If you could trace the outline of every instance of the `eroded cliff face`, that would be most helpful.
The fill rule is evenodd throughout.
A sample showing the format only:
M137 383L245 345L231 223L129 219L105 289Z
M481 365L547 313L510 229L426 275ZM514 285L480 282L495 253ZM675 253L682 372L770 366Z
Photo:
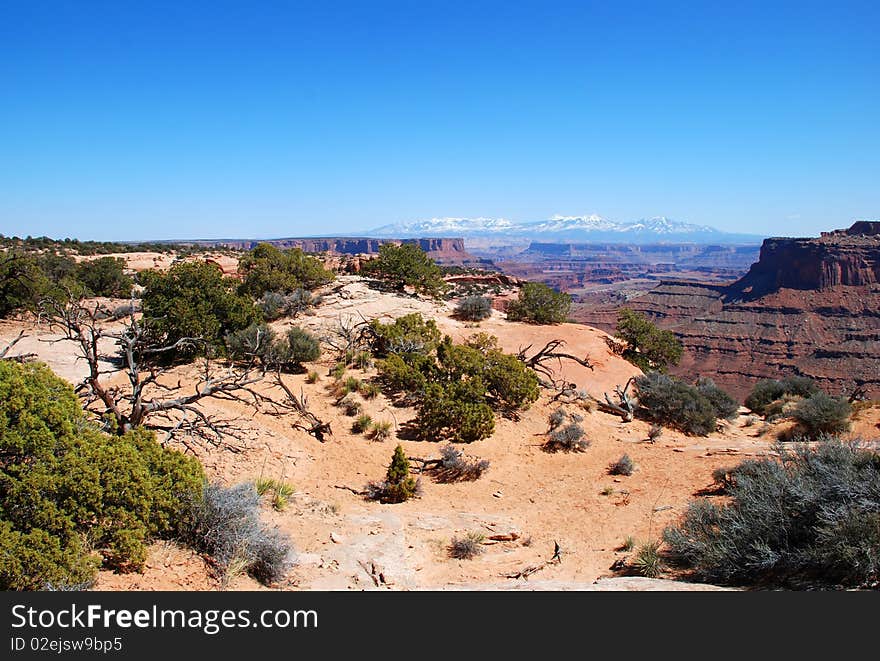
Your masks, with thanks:
M870 286L880 282L880 232L872 231L879 223L860 223L846 231L827 233L817 239L791 239L777 238L765 240L762 246L759 261L755 263L745 277L738 282L735 289L748 298L756 298L780 289L813 290L823 291L839 286Z
M645 313L659 325L674 331L685 345L684 359L673 371L687 377L708 376L742 399L758 379L796 375L811 376L832 393L848 393L857 382L866 385L870 396L880 397L880 222L861 222L849 228L810 239L767 239L762 246L759 260L744 277L728 286L704 285L685 282L664 282L646 295L632 299L627 306ZM595 321L606 328L609 324L608 311L597 311ZM590 314L582 314L579 319L590 324Z

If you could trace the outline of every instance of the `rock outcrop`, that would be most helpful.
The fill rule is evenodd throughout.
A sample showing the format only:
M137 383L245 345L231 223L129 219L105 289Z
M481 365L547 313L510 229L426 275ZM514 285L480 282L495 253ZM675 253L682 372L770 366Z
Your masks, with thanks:
M744 277L727 286L665 281L646 295L630 300L627 306L646 314L661 326L673 330L685 345L685 356L675 372L686 377L708 376L736 395L743 398L758 379L798 375L812 377L832 393L849 393L857 383L865 386L872 397L880 396L880 222L859 222L846 230L824 233L820 238L775 238L764 240L759 259ZM608 309L582 312L578 320L608 328L611 321Z

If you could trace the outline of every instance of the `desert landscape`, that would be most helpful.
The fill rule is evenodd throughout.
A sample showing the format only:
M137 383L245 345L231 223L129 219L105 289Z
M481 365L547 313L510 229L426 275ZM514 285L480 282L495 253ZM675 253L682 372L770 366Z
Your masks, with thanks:
M593 327L571 323L540 325L507 320L505 313L495 308L482 321L464 321L455 315L457 299L436 300L410 292L388 291L366 276L347 274L344 264L327 255L324 262L341 269L333 281L314 290L320 302L305 313L269 324L280 335L295 326L324 339L322 358L305 364L302 373L282 376L290 391L301 394L311 413L330 427L322 441L296 425L297 415L275 415L239 401L202 400L206 414L239 422L241 434L218 445L191 438L170 445L199 458L210 481L228 486L270 477L292 485L289 501L279 512L264 497L260 515L275 529L289 537L295 550L293 564L282 580L267 588L243 572L219 577L209 558L170 540L152 543L142 572L100 571L94 590L332 589L603 590L722 589L712 585L677 581L682 573L668 568L661 577L640 577L629 564L639 546L659 540L665 527L678 521L694 498L713 491L714 472L751 458L773 457L778 435L791 421L764 422L745 408L706 436L693 436L668 428L652 438L652 423L639 419L628 421L595 405L642 371L615 351L611 334ZM385 324L413 312L435 321L441 333L460 343L477 333L489 333L507 353L531 352L552 341L561 341L566 352L587 360L593 369L564 358L548 362L551 382L568 382L592 398L571 402L564 407L580 416L589 446L582 452L547 452L548 417L559 405L559 391L543 387L538 400L514 417L499 416L491 437L461 446L466 456L488 461L489 468L478 480L441 484L419 462L439 457L439 443L407 439L403 430L419 413L413 406L401 406L384 393L358 400L358 411L392 426L388 439L372 440L352 430L354 419L339 407L332 385L351 376L364 383L380 381L375 365L349 366L342 375L330 376L340 357L327 342L339 328L376 319ZM20 337L14 351L47 363L54 372L76 386L89 374L75 342L66 341L43 320L26 316L0 321L0 347ZM402 503L384 504L365 499L365 484L382 478L395 445L401 444L420 483L420 496ZM131 253L122 255L127 271L166 270L177 261L174 254ZM865 407L855 416L848 438L878 438L880 407ZM450 541L470 533L482 536L482 553L472 559L450 558ZM195 363L176 365L162 377L185 391L197 382L200 366ZM183 258L215 264L226 274L237 274L237 257L209 253ZM635 465L631 475L609 475L609 465L627 454ZM104 361L107 382L125 388L125 374L112 364ZM270 396L279 389L268 377L254 386ZM93 299L110 309L127 304L125 299ZM497 298L512 301L521 283L517 281ZM102 351L111 356L115 349L109 341ZM123 322L102 321L109 329Z

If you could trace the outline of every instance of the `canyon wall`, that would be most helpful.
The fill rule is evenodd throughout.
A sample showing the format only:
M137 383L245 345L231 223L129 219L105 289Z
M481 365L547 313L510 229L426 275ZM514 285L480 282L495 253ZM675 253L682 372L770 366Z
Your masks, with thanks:
M742 399L758 379L799 375L811 377L832 393L849 393L856 384L865 384L870 396L880 397L880 222L861 222L846 230L824 233L820 238L776 238L764 240L759 259L745 276L728 286L677 281L663 282L650 292L628 301L626 305L649 316L659 326L673 330L685 345L685 357L673 372L689 378L708 376ZM600 306L593 310L579 310L578 320L611 330L615 315Z

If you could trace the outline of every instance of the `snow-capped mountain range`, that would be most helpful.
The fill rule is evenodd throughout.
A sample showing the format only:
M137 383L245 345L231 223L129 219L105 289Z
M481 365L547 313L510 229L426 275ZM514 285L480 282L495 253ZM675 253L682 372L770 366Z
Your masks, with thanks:
M755 235L726 233L711 227L673 220L662 216L632 221L615 221L594 214L583 216L569 216L555 215L545 220L525 222L517 222L502 218L471 218L447 217L385 225L369 232L369 236L395 238L456 237L482 237L515 238L549 242L561 242L672 243L759 243L763 237Z

